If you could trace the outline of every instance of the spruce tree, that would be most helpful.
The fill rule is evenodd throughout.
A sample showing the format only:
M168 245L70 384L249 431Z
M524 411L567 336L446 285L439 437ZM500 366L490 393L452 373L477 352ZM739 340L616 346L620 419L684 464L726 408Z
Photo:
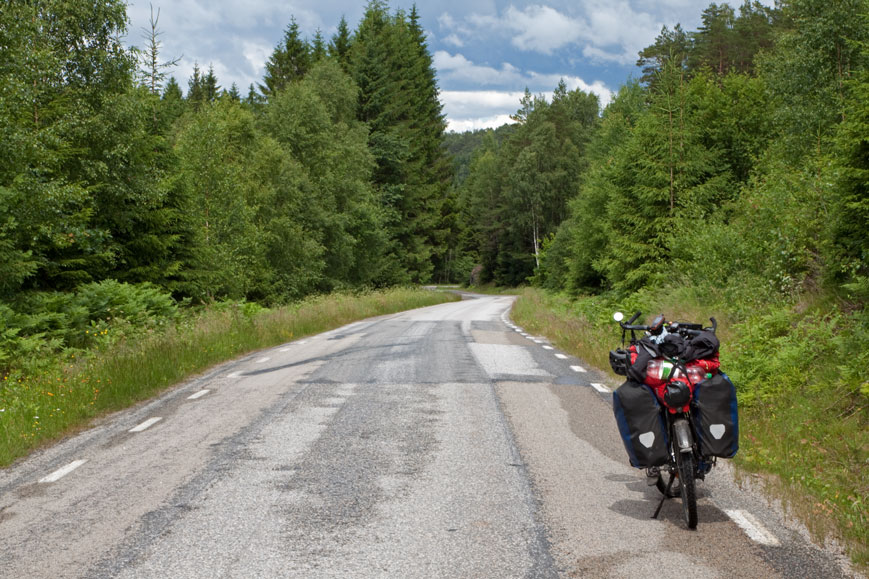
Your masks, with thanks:
M368 5L355 37L350 60L354 78L360 89L360 118L372 128L369 141L377 163L375 176L388 217L393 241L392 250L399 268L392 272L396 279L429 280L443 247L445 234L440 223L441 208L449 182L449 164L442 147L445 124L439 101L433 66L415 10L408 16L402 11L390 16L384 1L372 0Z
M209 69L207 74L202 81L203 97L205 102L212 103L219 97L221 87L218 84L216 76L214 72L213 65L209 65Z
M266 71L264 76L263 83L259 85L260 90L266 98L270 98L289 83L302 78L311 66L312 59L311 48L305 40L301 38L299 27L296 21L293 17L285 32L282 42L276 47L265 66Z
M181 58L176 58L168 61L160 62L159 56L160 48L162 43L160 39L161 33L158 27L160 12L159 7L155 17L153 7L151 6L149 28L142 28L147 45L142 54L142 67L140 71L140 76L145 84L154 95L159 93L167 74L164 70L174 67Z
M188 81L187 101L192 105L193 109L198 111L201 105L206 102L205 87L205 81L199 68L198 63L194 63L194 67L193 74Z
M317 28L311 47L311 60L312 64L326 58L327 54L326 44L321 31Z
M327 48L328 56L338 62L345 71L349 71L349 62L351 46L351 35L345 18L342 14L336 33L331 39Z
M666 25L662 27L661 33L657 36L654 44L640 51L637 66L642 67L641 81L650 85L654 83L658 73L666 64L670 63L681 68L685 67L691 47L691 38L682 28L680 24L676 24L671 31Z

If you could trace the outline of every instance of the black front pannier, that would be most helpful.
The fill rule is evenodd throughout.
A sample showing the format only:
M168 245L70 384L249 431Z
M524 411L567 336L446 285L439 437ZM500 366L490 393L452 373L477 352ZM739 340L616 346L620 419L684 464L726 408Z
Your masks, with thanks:
M692 410L697 438L699 439L701 455L731 458L738 452L738 413L736 391L734 386L725 373L719 373L697 384L695 388Z
M628 380L613 393L613 409L618 427L632 466L640 468L665 465L668 461L668 446L666 426L661 414L660 406L652 390L646 385Z

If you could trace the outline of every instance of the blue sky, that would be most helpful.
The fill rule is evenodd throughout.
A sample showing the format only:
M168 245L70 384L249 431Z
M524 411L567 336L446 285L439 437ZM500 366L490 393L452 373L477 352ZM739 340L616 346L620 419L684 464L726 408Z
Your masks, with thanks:
M562 77L569 87L596 93L605 104L629 77L640 75L635 63L638 51L652 43L663 25L681 24L687 30L696 30L707 2L684 0L542 0L537 2L482 0L442 0L435 2L392 0L390 8L408 10L415 3L428 36L449 129L459 131L502 125L519 108L519 99L527 86L535 94L550 94ZM234 81L245 95L250 84L261 81L264 65L294 16L303 34L312 39L318 28L327 40L333 35L343 14L352 31L360 21L367 3L362 0L164 0L132 0L128 7L128 44L144 46L151 10L158 11L162 59L181 58L172 73L185 90L195 62L205 71L211 64L221 86L228 89Z

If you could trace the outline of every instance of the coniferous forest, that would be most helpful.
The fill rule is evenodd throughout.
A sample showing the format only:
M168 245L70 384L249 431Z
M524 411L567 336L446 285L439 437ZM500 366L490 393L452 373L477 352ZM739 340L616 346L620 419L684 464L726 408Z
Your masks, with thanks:
M157 20L145 48L131 52L119 43L126 26L125 4L122 0L4 2L0 25L0 128L6 153L0 161L0 248L1 368L41 347L62 348L106 309L97 302L154 301L151 310L166 296L196 304L218 300L245 300L270 306L340 289L390 286L430 281L448 260L450 165L443 143L445 127L432 61L415 10L391 12L385 3L372 1L354 33L343 20L334 39L303 39L294 20L267 62L264 80L243 94L236 86L222 88L213 71L196 68L184 92L161 51Z
M651 293L670 293L715 309L739 331L733 347L746 408L771 409L787 389L830 400L822 409L863 434L828 465L863 483L850 487L856 506L839 518L866 536L866 470L869 456L865 435L869 410L869 313L869 0L781 0L774 9L749 0L738 6L710 4L696 32L665 25L654 43L639 53L637 78L628 79L604 108L594 95L559 84L550 98L528 93L517 105L512 126L466 134L447 134L436 77L417 11L392 10L383 0L371 0L355 30L342 19L333 38L304 38L293 20L269 59L262 82L245 88L222 86L213 69L196 68L190 80L173 78L171 55L161 55L158 24L138 51L123 46L127 9L123 0L3 2L0 12L0 276L0 376L25 373L40 356L84 347L113 318L147 324L185 306L234 300L273 306L332 291L425 283L492 283L500 286L535 285L574 299L590 296L608 303L647 303ZM829 509L847 509L831 499Z

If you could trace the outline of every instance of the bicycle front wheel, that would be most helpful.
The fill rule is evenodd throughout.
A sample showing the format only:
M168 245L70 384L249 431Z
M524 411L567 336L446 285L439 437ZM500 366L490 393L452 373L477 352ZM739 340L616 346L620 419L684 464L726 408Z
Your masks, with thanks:
M680 485L683 513L686 524L689 529L696 529L698 522L696 493L695 480L695 467L693 454L689 452L678 452L676 456Z

